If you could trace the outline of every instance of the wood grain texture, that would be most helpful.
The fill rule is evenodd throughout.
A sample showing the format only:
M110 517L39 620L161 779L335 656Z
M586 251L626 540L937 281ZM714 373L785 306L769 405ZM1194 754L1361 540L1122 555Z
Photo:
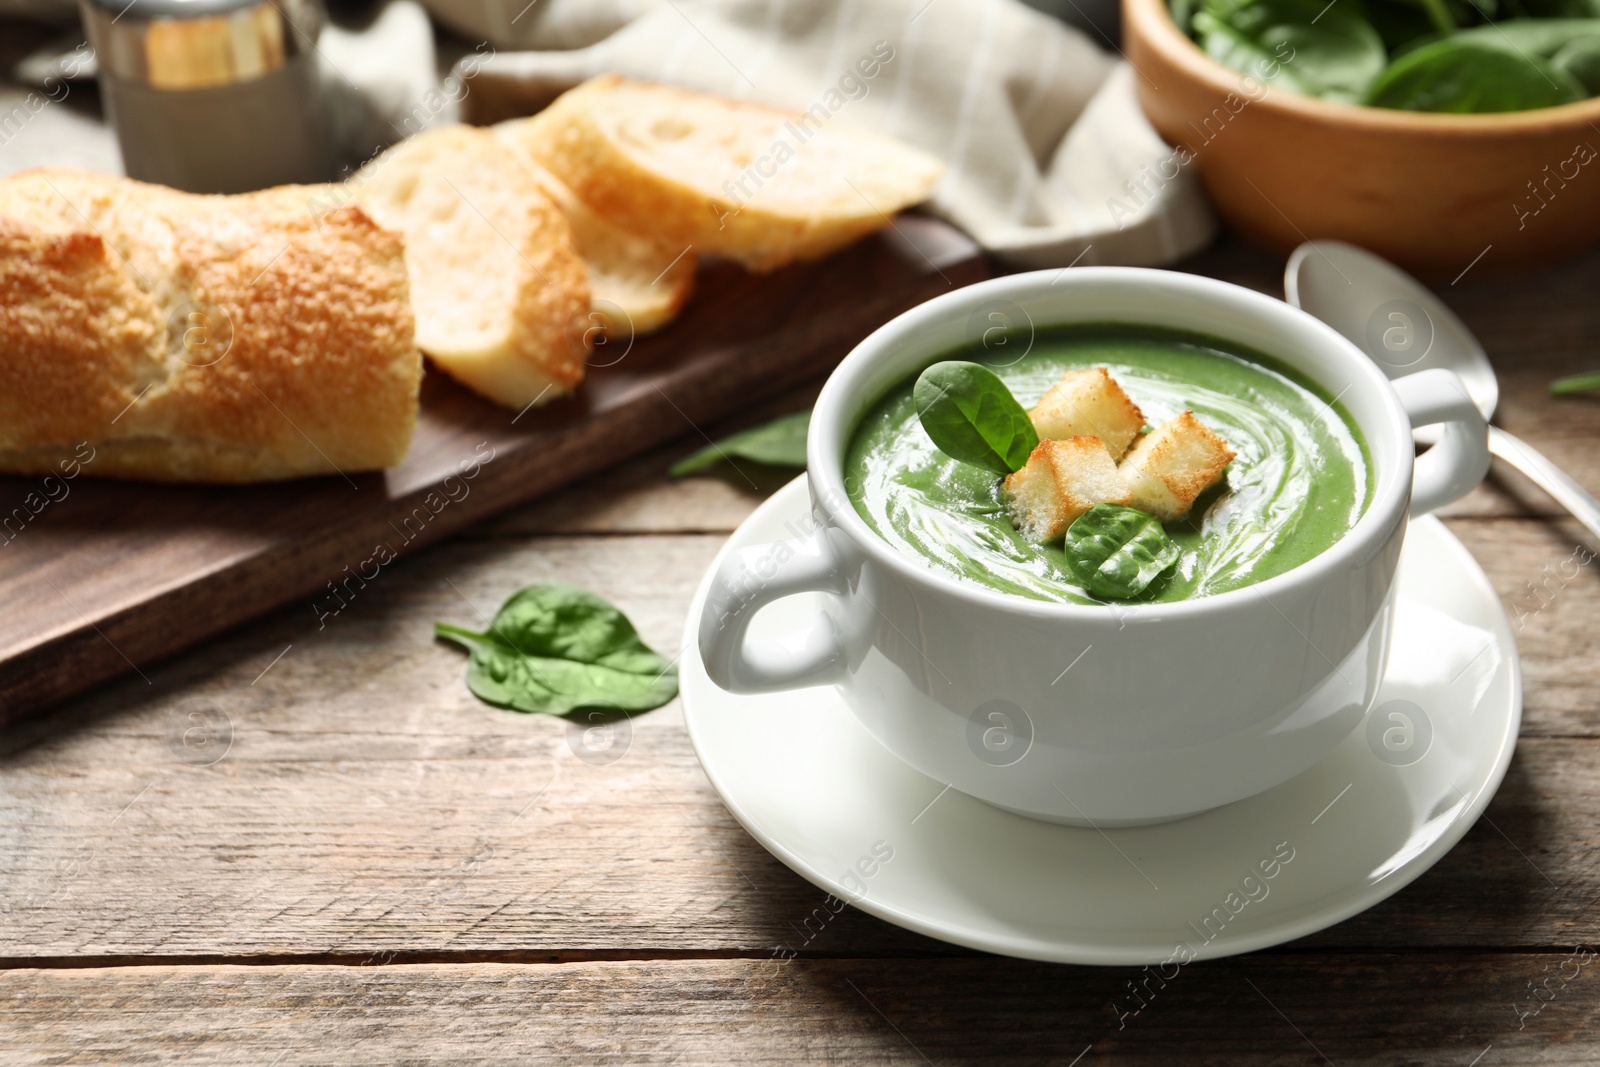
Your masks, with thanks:
M694 475L671 480L667 471L676 461L704 446L704 436L692 431L671 445L603 471L564 491L516 509L462 533L465 537L488 538L535 534L601 534L732 533L770 494L793 478L798 471L738 461L718 464ZM753 405L705 430L715 440L782 415L810 408L820 390L820 380L781 394L766 403Z
M326 958L355 961L386 951L417 958L578 958L597 953L760 953L791 940L821 896L747 837L712 794L690 748L677 703L636 719L623 757L595 767L565 722L485 708L462 685L463 656L431 636L435 618L474 623L520 584L554 579L580 583L619 603L654 647L678 649L692 590L722 541L719 535L510 536L442 545L391 567L324 627L305 603L151 672L0 735L0 958ZM1600 939L1593 887L1600 883L1600 749L1593 695L1600 687L1600 658L1586 638L1600 609L1600 581L1588 570L1525 624L1530 684L1524 741L1486 820L1422 880L1374 910L1304 942L1321 947L1558 946L1570 939ZM1531 519L1457 522L1506 596L1563 549L1563 534ZM807 950L825 954L923 954L953 951L850 910ZM194 712L231 725L231 745L215 764L198 765L218 750L183 746Z
M1484 567L1510 619L1524 670L1524 737L1600 736L1600 596L1600 560L1593 555L1600 547L1574 520L1495 520L1452 520L1449 527Z
M576 395L524 414L497 408L434 372L424 381L422 413L407 461L386 472L247 487L156 486L81 478L42 489L37 478L0 478L0 515L13 520L0 534L0 622L0 721L19 716L117 675L141 672L150 662L302 595L344 584L347 574L384 566L384 557L410 551L830 369L859 339L900 311L988 273L972 242L932 219L910 219L829 259L758 277L726 265L706 270L698 295L679 320L658 334L596 353L591 374Z
M1593 1037L1600 991L1595 961L1568 949L1549 954L1270 955L1198 964L1155 978L1136 969L1051 966L990 958L902 961L705 960L531 965L316 967L158 967L0 972L0 1009L14 1042L0 1056L13 1065L126 1063L383 1064L862 1064L1171 1065L1306 1065L1450 1067L1600 1063ZM1547 990L1535 1002L1529 984Z

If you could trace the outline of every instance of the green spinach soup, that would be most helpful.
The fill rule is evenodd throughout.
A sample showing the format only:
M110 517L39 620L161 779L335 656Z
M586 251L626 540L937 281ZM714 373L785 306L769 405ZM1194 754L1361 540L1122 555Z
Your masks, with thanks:
M1143 414L1147 432L1188 410L1236 453L1222 480L1203 493L1180 521L1166 523L1165 531L1181 552L1177 562L1137 596L1137 601L1171 602L1237 589L1285 572L1327 550L1355 524L1368 504L1373 477L1365 442L1345 410L1319 386L1267 356L1213 338L1135 326L1095 325L1041 332L1021 359L995 361L978 345L950 355L989 367L1023 406L1031 407L1068 371L1105 367ZM854 507L875 531L905 556L920 557L957 578L1021 596L1050 601L1101 603L1076 580L1059 538L1052 544L1028 539L1011 521L996 472L952 458L935 445L922 425L913 395L914 375L873 406L856 428L845 459L846 485Z

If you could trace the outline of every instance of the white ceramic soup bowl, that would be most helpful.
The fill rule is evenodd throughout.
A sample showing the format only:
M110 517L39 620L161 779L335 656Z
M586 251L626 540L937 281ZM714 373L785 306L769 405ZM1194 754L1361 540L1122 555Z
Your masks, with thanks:
M1231 284L1174 272L1128 268L1077 268L1007 276L955 291L904 313L861 342L834 372L816 402L807 445L813 528L792 540L729 553L714 576L699 627L699 646L708 674L723 689L744 693L833 684L865 727L890 751L930 777L1006 810L1051 821L1103 827L1158 822L1203 811L1267 790L1316 764L1364 718L1383 675L1391 636L1393 580L1409 517L1454 501L1480 482L1488 468L1486 425L1457 377L1440 369L1392 382L1357 348L1320 321L1280 301ZM1345 406L1366 439L1374 470L1371 502L1358 522L1330 549L1284 574L1234 591L1173 603L1118 607L1044 602L999 592L936 570L921 556L903 554L871 530L849 501L841 464L863 414L894 387L978 337L990 323L1039 329L1078 323L1126 323L1207 334L1269 354L1316 382ZM808 591L828 594L813 626L784 640L751 640L745 632L756 611L774 599ZM1440 443L1415 457L1412 427L1440 423Z

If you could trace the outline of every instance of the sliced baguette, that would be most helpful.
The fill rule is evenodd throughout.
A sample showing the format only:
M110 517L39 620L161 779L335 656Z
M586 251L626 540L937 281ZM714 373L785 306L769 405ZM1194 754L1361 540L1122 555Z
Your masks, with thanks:
M248 482L383 468L403 459L414 427L421 362L414 343L401 238L350 205L322 211L323 188L292 186L236 196L198 196L120 178L65 168L39 168L0 179L0 472L50 473L75 460L91 475L165 481Z
M520 133L524 119L497 125L494 130L524 158L546 194L562 211L572 228L575 245L587 268L593 315L611 338L637 337L655 331L673 319L693 291L697 260L694 252L672 247L613 223L589 207L526 150Z
M816 259L888 224L892 214L927 198L945 168L934 158L891 139L851 128L820 104L804 114L610 75L593 79L564 94L542 113L513 126L512 136L585 203L616 224L669 245L733 258L755 271L769 271L797 259Z
M427 130L407 139L368 164L351 179L355 202L381 223L404 234L418 345L446 373L499 404L519 410L569 393L583 378L588 342L590 291L567 219L543 191L519 155L490 131L456 125Z

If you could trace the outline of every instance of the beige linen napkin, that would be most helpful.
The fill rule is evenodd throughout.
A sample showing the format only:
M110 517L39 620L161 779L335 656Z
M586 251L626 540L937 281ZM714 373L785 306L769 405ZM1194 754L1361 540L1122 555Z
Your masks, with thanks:
M1002 258L1021 266L1168 264L1206 245L1216 225L1194 178L1150 127L1134 98L1133 71L1078 30L1009 0L425 0L436 18L487 44L458 66L464 118L481 123L534 112L569 87L597 73L614 72L802 110L899 138L941 157L950 168L928 207Z

